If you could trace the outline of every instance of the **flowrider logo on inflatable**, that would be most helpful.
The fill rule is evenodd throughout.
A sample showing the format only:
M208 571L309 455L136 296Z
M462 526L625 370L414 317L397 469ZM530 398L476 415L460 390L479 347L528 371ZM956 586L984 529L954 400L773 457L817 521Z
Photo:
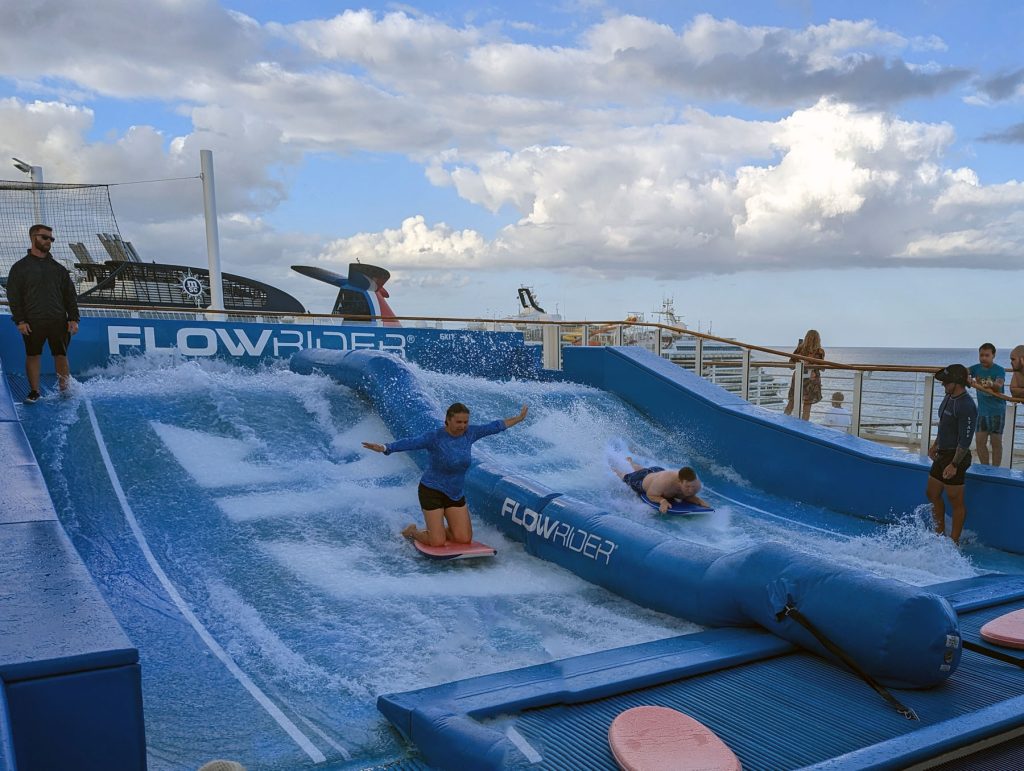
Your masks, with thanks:
M528 532L535 533L543 538L596 561L602 558L606 565L610 563L610 559L617 546L615 542L539 513L510 498L506 498L501 509L502 517L509 516L512 522L521 526Z
M226 355L241 357L281 356L282 351L291 352L306 349L324 349L343 350L374 349L391 352L405 358L407 337L397 333L385 333L379 336L375 333L326 330L284 330L268 328L232 328L184 327L173 332L173 344L161 346L157 344L157 333L154 327L110 325L107 331L109 354L120 355L125 348L140 348L148 352L173 352L188 356L205 356Z

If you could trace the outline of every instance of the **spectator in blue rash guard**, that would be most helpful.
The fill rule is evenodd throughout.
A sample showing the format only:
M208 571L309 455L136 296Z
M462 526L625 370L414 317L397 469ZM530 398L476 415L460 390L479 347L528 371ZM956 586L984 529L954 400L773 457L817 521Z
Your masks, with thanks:
M943 497L944 490L952 507L952 531L949 536L958 545L966 516L964 497L965 472L971 464L970 446L976 429L978 411L975 402L966 391L968 383L968 370L961 364L952 364L939 371L934 377L943 384L945 396L939 407L939 424L936 438L929 449L928 455L933 461L925 493L932 505L934 522L936 533L943 535L945 530L945 508Z
M989 444L991 442L991 465L1000 467L1002 460L1002 438L1006 412L1005 403L999 398L990 394L1003 394L1005 381L1006 371L1002 366L994 363L997 348L991 343L985 343L979 347L979 363L968 368L970 386L976 389L978 412L978 426L976 434L976 446L980 463L988 465L990 461Z
M448 408L443 426L415 437L400 439L385 445L363 442L363 447L386 455L395 452L424 449L428 451L428 463L418 488L418 495L426 526L424 531L412 523L401 532L404 537L432 546L442 546L448 540L464 544L472 542L472 525L463 490L465 477L471 462L471 445L479 439L498 433L523 421L527 417L528 408L523 406L519 415L511 418L497 420L481 425L469 425L469 408L461 403L454 403Z

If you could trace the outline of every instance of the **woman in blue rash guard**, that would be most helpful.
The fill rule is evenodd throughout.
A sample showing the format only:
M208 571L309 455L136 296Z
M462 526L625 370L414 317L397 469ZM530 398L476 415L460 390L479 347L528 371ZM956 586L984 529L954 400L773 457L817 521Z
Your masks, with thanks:
M401 532L403 536L431 546L442 546L448 540L464 544L472 542L472 524L463 491L465 476L471 462L471 445L480 439L500 432L523 421L529 409L524 405L519 415L511 418L497 420L481 425L469 425L469 408L461 403L454 403L448 408L443 426L415 437L400 439L385 445L367 442L362 443L365 448L386 454L396 452L423 449L427 450L429 460L418 488L418 495L427 529L422 530L412 523Z

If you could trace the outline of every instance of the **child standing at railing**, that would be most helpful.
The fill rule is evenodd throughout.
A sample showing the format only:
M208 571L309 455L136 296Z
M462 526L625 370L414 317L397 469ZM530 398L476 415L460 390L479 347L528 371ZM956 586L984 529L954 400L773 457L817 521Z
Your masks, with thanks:
M830 407L826 409L822 423L826 426L839 429L843 431L849 431L852 424L852 415L849 409L843 406L844 398L844 393L837 391L832 394Z
M971 366L968 371L970 375L969 383L977 391L978 423L976 435L976 447L980 463L987 465L1000 466L1002 458L1002 439L1005 417L1005 402L989 394L1003 394L1006 370L994 362L996 347L990 343L983 343L979 349L979 363ZM991 443L991 457L989 451L989 443Z

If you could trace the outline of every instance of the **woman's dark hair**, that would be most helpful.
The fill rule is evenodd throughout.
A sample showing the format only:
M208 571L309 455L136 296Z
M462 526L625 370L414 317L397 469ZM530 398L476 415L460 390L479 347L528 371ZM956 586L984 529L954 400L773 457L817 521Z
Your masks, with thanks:
M470 414L470 411L468 407L462 403L456 402L449 406L446 413L445 423L455 415L460 414Z

